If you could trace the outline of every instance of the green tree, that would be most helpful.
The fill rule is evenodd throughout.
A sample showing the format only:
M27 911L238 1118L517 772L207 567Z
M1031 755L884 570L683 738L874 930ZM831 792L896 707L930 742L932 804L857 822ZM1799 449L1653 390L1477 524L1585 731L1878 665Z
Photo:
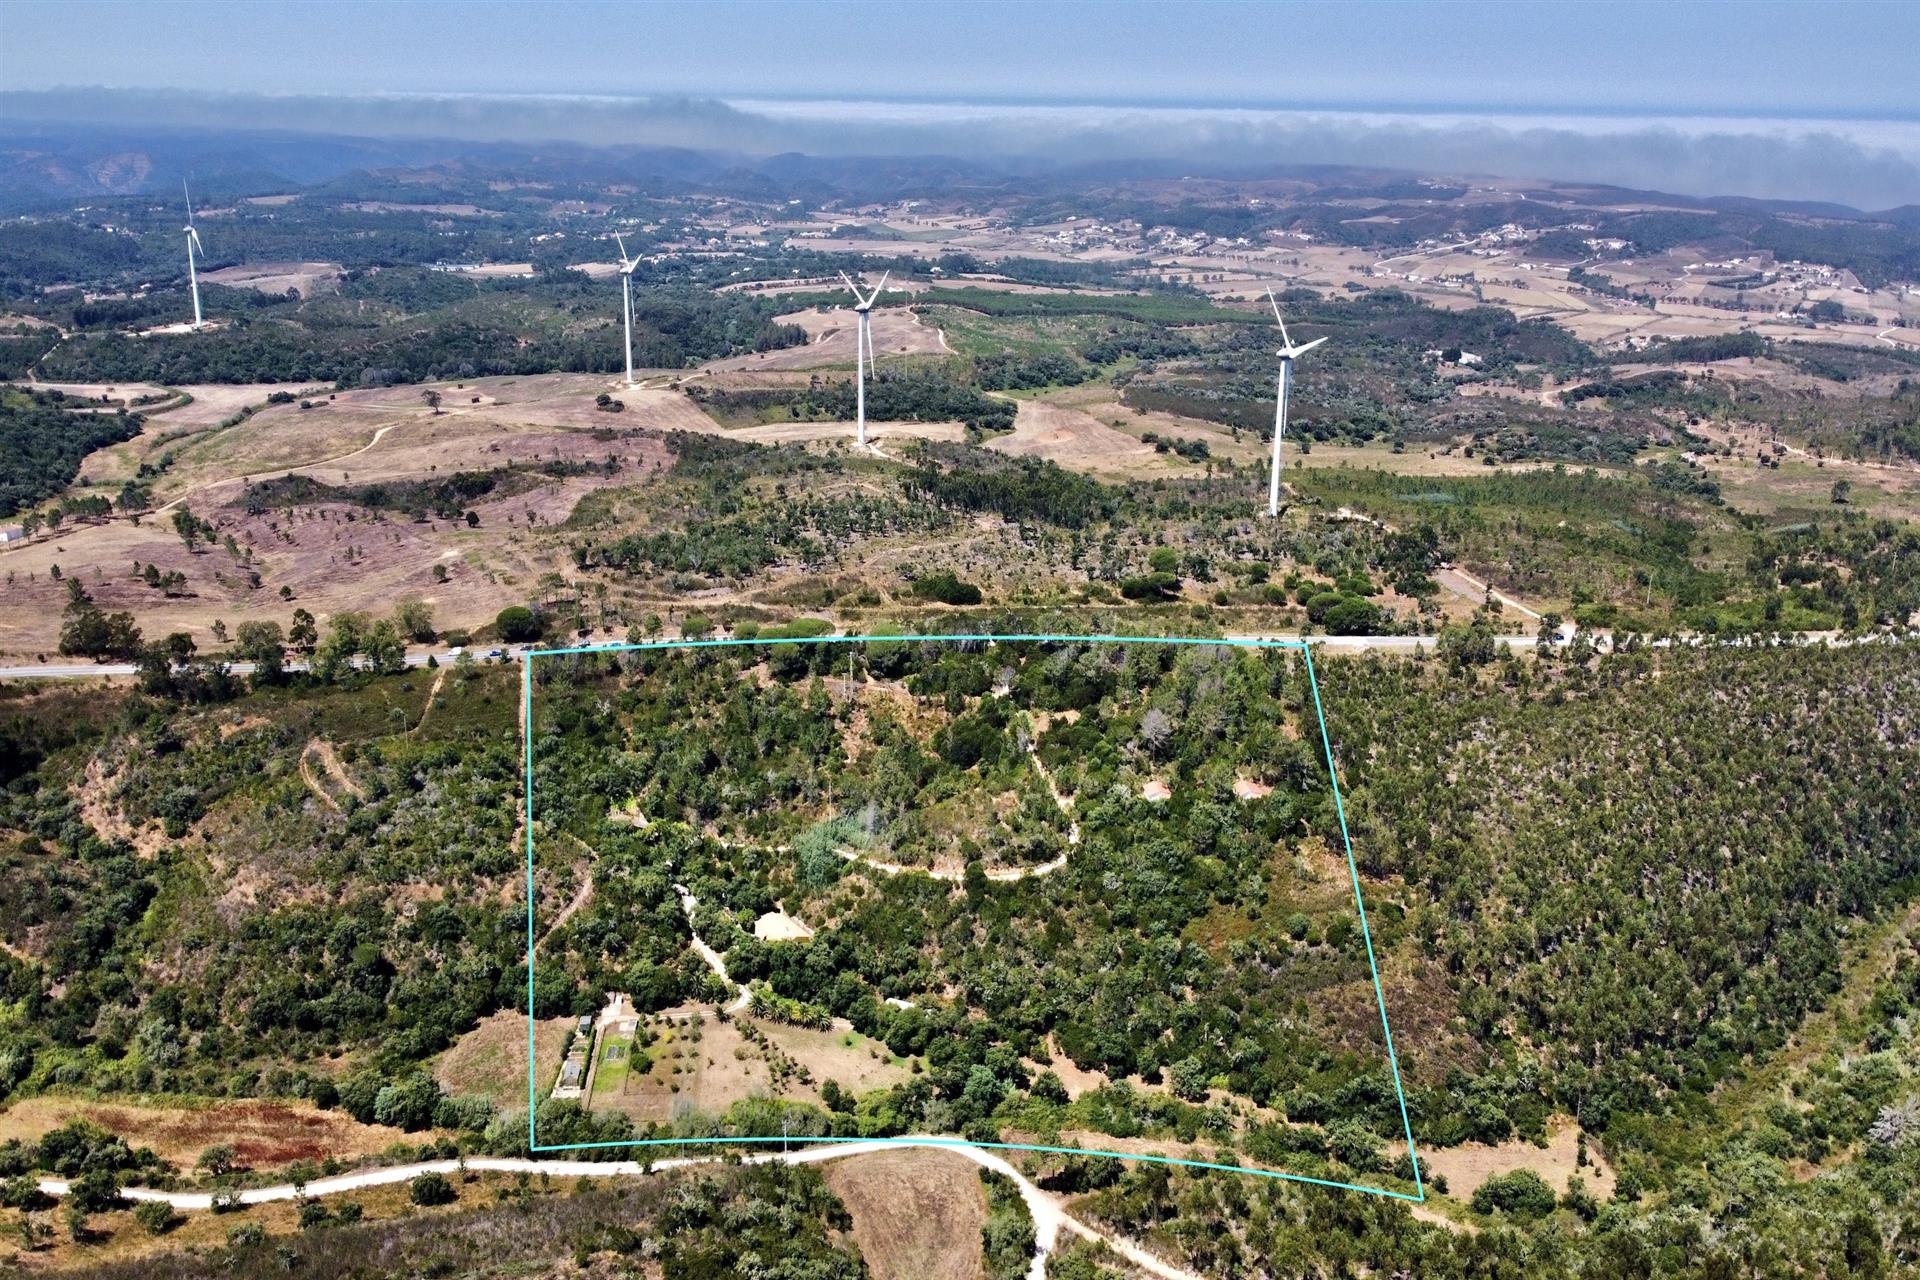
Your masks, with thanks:
M1483 612L1477 612L1467 627L1447 627L1440 634L1436 646L1438 655L1456 668L1470 668L1483 666L1493 661L1498 655L1498 645L1491 619Z
M502 639L511 644L537 639L540 633L540 626L533 612L525 606L509 606L499 612L496 618L496 627Z
M432 642L437 636L432 624L433 616L432 606L417 598L406 598L395 605L393 617L394 623L407 638L418 643Z
M227 1234L227 1243L230 1248L243 1249L264 1245L268 1237L263 1225L256 1222L245 1222L230 1228Z
M1206 1097L1208 1086L1208 1077L1203 1064L1195 1057L1190 1056L1172 1064L1168 1071L1169 1084L1175 1096L1188 1101L1198 1101Z
M256 688L280 683L285 678L285 643L279 623L268 621L242 622L236 629L232 654L236 660L253 665L252 683Z
M412 1179L408 1185L409 1199L414 1205L428 1207L453 1203L457 1198L457 1190L447 1178L436 1172L426 1172Z
M1543 1217L1555 1208L1556 1197L1550 1186L1533 1170L1519 1169L1487 1180L1476 1189L1471 1198L1471 1206L1477 1212L1485 1214L1501 1212L1523 1219Z
M343 610L333 615L329 623L329 634L317 649L314 660L314 672L321 680L332 681L353 668L353 661L363 651L370 628L365 615L352 611Z
M195 1167L217 1179L233 1172L236 1166L237 1155L234 1148L228 1144L221 1143L209 1146L203 1150L196 1163Z
M443 1096L441 1089L435 1080L424 1072L414 1072L401 1082L381 1088L374 1099L373 1117L376 1123L413 1131L425 1129L433 1124L436 1110Z
M131 661L139 656L141 649L141 633L131 614L124 611L105 614L89 605L71 612L60 633L58 648L60 654L104 660Z
M395 674L405 669L405 642L400 630L393 621L384 619L373 624L366 632L361 647L369 669L378 674Z
M163 1201L149 1200L140 1202L134 1210L135 1221L151 1236L162 1236L175 1225L178 1219L172 1206Z
M172 526L188 551L193 552L197 547L203 536L202 522L183 504L174 510L171 519Z
M303 608L296 608L293 613L292 620L287 636L288 645L299 653L310 656L315 652L318 640L318 633L314 615Z

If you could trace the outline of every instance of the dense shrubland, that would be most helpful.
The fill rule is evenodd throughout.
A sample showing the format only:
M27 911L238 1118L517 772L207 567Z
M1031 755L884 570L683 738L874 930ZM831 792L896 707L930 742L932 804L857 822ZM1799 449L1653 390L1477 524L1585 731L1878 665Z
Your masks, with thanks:
M1013 403L985 395L972 387L928 372L886 369L867 380L866 411L869 421L958 422L978 432L1006 431L1012 427L1016 409ZM810 387L792 390L730 390L691 386L688 394L724 421L850 421L856 414L856 387L851 379L816 380Z
M0 518L9 517L61 493L74 479L84 458L92 451L130 439L140 431L142 420L137 414L94 408L59 392L0 385Z
M244 1234L226 1248L209 1251L184 1250L119 1262L86 1262L64 1273L91 1280L186 1280L207 1275L209 1267L242 1280L297 1274L323 1280L352 1280L371 1275L472 1275L506 1268L530 1274L586 1264L607 1275L665 1266L665 1275L715 1278L755 1273L755 1268L775 1265L782 1280L863 1280L869 1273L845 1237L850 1221L847 1210L812 1167L748 1166L694 1171L640 1181L588 1186L522 1178L511 1186L457 1188L458 1202L445 1213L410 1213L382 1222L339 1221L335 1216L315 1216L316 1227L287 1238L254 1241ZM310 1201L322 1209L339 1201Z
M502 374L617 371L622 365L617 306L609 312L589 280L570 274L526 282L482 283L416 268L349 278L339 294L292 300L240 290L210 290L206 303L221 325L199 333L137 338L125 329L130 323L167 323L188 305L183 294L173 301L172 314L85 316L92 322L42 359L37 372L50 380L194 382L333 382L346 387ZM646 366L677 368L707 358L799 344L806 336L796 326L776 324L767 302L662 283L635 290L635 360Z

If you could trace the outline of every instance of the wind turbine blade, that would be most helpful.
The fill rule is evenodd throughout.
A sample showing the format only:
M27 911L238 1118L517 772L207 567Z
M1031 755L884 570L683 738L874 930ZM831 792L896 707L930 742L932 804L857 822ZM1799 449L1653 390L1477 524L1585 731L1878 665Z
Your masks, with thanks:
M855 297L858 304L860 297L860 292L844 271L838 273L843 283Z
M619 249L620 257L623 265L627 262L628 256L624 248L624 244L620 234L615 231L616 243Z
M867 304L871 306L884 291L888 277L890 276L890 270L883 273L879 283L874 289Z
M187 182L183 177L183 195L185 198L188 224L192 224L192 212L190 194Z
M1268 296L1273 308L1277 323L1282 334L1283 346L1291 348L1292 344L1286 329L1282 315L1271 289L1269 287Z
M1293 355L1298 356L1326 342L1328 338L1324 336L1292 349Z

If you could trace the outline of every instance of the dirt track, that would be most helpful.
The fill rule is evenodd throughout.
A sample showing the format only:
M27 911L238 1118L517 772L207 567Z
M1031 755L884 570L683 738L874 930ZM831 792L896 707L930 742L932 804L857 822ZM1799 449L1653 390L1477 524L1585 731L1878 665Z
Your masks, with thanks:
M317 760L329 779L339 791L363 800L365 794L347 773L332 744L324 739L311 739L299 758L299 770L303 780L313 794L336 813L343 807L332 791L322 783L309 764L309 759Z

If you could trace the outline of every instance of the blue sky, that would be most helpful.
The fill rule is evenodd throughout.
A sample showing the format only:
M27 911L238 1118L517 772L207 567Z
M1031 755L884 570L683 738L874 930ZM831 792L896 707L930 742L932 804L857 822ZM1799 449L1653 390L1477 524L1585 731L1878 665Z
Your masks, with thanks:
M1920 117L1914 69L1920 39L1920 4L1899 0L1798 3L1613 0L1608 3L1358 0L1341 3L916 3L911 0L787 3L729 0L539 4L463 1L289 3L285 0L0 0L0 90L83 85L334 94L393 92L838 95L1035 100L1220 102L1330 107L1398 107Z

